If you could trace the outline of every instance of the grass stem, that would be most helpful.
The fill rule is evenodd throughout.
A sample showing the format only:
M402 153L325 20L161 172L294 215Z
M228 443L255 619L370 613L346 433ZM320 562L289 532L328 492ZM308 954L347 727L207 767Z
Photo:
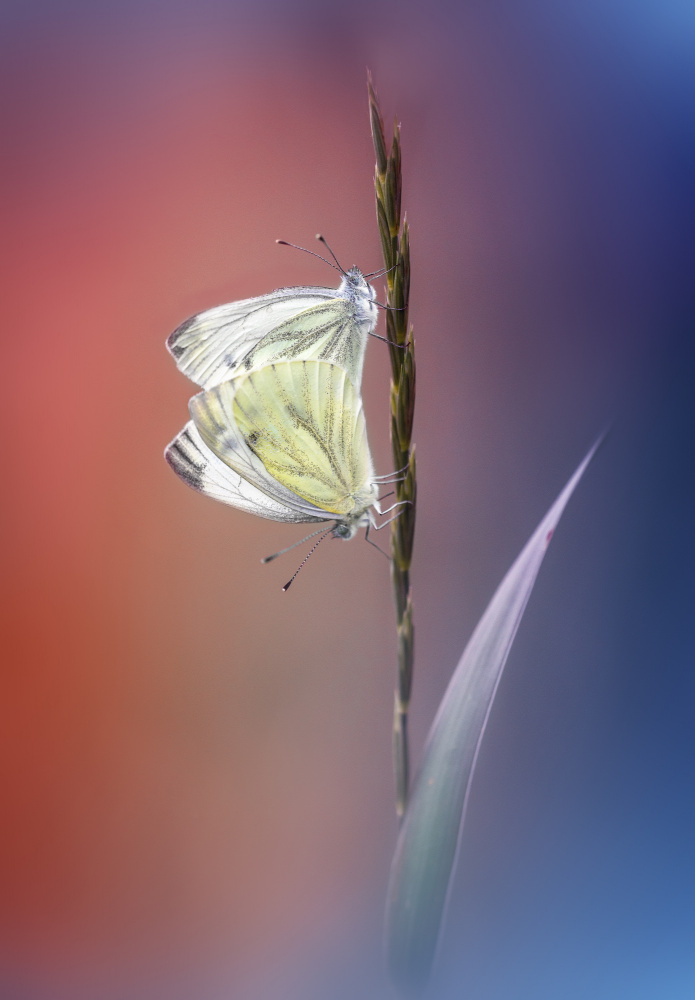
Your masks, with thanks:
M391 343L390 356L392 373L390 398L391 442L395 470L406 468L405 476L396 486L396 501L403 503L401 515L393 521L391 532L392 581L395 599L397 622L398 673L395 695L393 743L397 815L402 818L407 803L409 784L408 713L413 679L414 630L410 573L416 512L416 464L412 433L415 397L415 369L413 331L408 319L410 279L409 229L407 217L401 218L401 197L402 185L400 125L395 121L391 147L387 148L383 119L370 75L368 85L371 130L376 157L375 184L377 218L387 281L387 305L393 307L386 311L387 340Z

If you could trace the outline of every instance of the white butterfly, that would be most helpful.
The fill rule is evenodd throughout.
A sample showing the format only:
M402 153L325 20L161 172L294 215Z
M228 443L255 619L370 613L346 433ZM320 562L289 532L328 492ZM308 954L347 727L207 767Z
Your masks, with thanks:
M289 522L335 522L327 532L348 541L361 527L379 529L373 513L383 514L378 501L379 482L392 477L375 477L367 437L361 398L342 366L310 359L272 363L236 377L195 396L189 404L192 419L167 448L164 455L173 469L188 485L223 502L273 520Z
M377 528L373 512L381 513L377 496L380 483L392 477L374 477L359 390L368 335L375 335L377 315L375 292L357 266L345 272L329 249L343 277L337 289L310 287L284 288L260 297L231 303L196 315L177 328L166 343L180 370L206 390L189 402L192 419L164 451L168 463L189 486L220 501L270 519L288 522L335 522L325 534L351 539L360 527Z
M376 292L356 266L346 272L338 265L343 277L337 289L320 287L291 287L278 289L268 294L219 306L193 316L178 327L167 340L167 346L181 372L204 389L209 389L229 379L241 371L249 371L279 360L308 359L329 361L344 368L356 388L360 389L367 337L374 334L377 318Z

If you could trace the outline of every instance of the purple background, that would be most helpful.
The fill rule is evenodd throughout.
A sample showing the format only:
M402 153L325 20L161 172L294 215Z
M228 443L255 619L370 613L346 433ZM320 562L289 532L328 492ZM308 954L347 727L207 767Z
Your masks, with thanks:
M299 560L293 555L264 568L258 558L301 536L299 531L232 511L185 490L161 460L162 448L184 422L191 386L178 374L162 346L169 331L193 311L293 283L332 283L326 265L273 243L278 236L310 247L321 230L346 265L379 266L364 74L371 67L387 118L403 122L405 202L412 229L412 316L417 339L419 508L414 576L418 657L411 729L416 756L462 647L498 582L589 445L608 423L610 434L572 501L547 557L501 685L479 759L442 955L439 992L451 1000L690 1000L695 993L694 807L694 303L695 15L685 2L354 4L277 3L4 3L0 15L4 443L2 624L3 640L0 994L10 1000L219 1000L326 1000L378 996L381 904L395 835L390 755L395 632L386 562L362 543L323 545L287 596L279 591ZM378 472L388 471L386 351L369 346L363 391Z

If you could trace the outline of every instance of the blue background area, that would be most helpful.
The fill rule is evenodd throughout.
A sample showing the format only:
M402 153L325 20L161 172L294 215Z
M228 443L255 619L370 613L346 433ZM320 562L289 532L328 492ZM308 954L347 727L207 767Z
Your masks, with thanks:
M462 647L501 577L597 434L609 425L608 437L573 498L547 556L503 678L479 758L441 957L437 996L475 1000L690 1000L695 994L695 679L695 330L695 12L685 3L326 4L276 1L256 4L3 4L3 127L5 135L6 416L14 450L4 521L30 538L62 503L57 550L8 543L7 622L23 621L8 710L18 729L9 739L2 956L7 998L317 998L377 997L381 900L394 837L389 752L393 642L387 575L356 545L317 557L285 604L256 559L288 542L287 531L205 504L168 478L158 453L185 418L185 389L163 353L165 333L195 309L292 283L328 282L323 265L278 255L271 241L280 236L306 245L320 228L346 262L378 267L364 76L370 66L389 122L395 110L403 124L405 192L413 245L412 317L417 341L419 516L415 566L417 662L412 728L416 756ZM388 466L385 357L374 343L367 359L365 398L379 471ZM61 640L31 652L24 637L52 606L58 623L73 614L82 671ZM34 702L28 671L51 657L64 664L63 701ZM62 478L55 429L75 421L91 459ZM78 578L95 601L85 646L82 599L64 574L82 552ZM249 880L237 895L217 872L226 850ZM55 406L34 429L25 404L55 390ZM68 731L82 736L57 777L49 766ZM50 466L47 488L24 496L21 490L42 462ZM183 614L205 621L204 655L193 670L199 640ZM258 675L272 656L292 664L291 675ZM87 790L86 762L108 755ZM219 797L238 783L241 791L216 813ZM140 734L124 764L124 733ZM149 882L151 849L162 880ZM209 799L193 794L210 777Z

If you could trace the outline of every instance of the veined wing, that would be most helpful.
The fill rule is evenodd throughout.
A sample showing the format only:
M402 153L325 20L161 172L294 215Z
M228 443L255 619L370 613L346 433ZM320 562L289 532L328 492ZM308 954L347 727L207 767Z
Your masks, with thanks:
M239 367L238 372L254 370L279 361L308 360L322 360L338 365L344 369L353 385L358 388L361 384L362 372L368 334L374 324L366 320L358 321L355 302L342 297L337 297L304 309L269 332L245 356Z
M290 287L276 290L266 295L225 304L195 315L184 322L168 337L167 346L181 372L203 388L210 388L232 377L241 360L271 331L304 310L335 298L338 290L318 287Z
M278 362L253 371L217 388L216 392L227 395L239 431L248 445L274 479L317 508L342 518L367 507L376 500L371 457L369 451L361 398L342 367L323 361L304 360Z
M251 376L242 376L194 396L189 402L189 409L193 422L205 445L225 465L276 502L300 514L305 515L306 519L329 519L324 511L294 492L275 478L249 446L237 426L233 408L234 393L237 386Z
M273 499L236 473L217 457L205 444L192 421L189 421L183 429L165 449L165 458L176 474L190 487L219 501L268 519L286 522L315 522L323 519L306 514L284 505Z

